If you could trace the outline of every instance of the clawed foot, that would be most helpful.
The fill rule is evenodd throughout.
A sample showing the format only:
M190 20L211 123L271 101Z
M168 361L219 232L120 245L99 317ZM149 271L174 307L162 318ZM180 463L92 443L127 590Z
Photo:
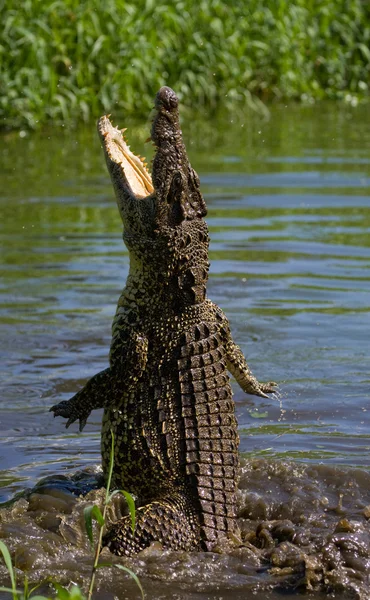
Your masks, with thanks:
M274 382L261 383L256 380L254 380L255 385L253 391L248 390L244 389L247 393L250 393L257 396L265 398L269 398L269 394L274 393L278 390L276 390L278 384Z
M274 393L278 390L276 389L278 385L278 384L274 382L270 381L271 382L264 383L260 383L260 390L266 394L270 393Z
M79 422L79 431L81 432L85 426L87 421L87 417L82 417L77 413L76 408L70 400L66 401L63 401L51 407L48 411L54 412L54 417L61 416L68 419L66 425L66 429L73 423L78 420Z

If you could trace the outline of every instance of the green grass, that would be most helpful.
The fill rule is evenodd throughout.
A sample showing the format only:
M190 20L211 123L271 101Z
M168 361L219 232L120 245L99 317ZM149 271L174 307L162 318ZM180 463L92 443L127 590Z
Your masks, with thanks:
M69 125L98 116L102 112L122 112L147 116L157 89L165 84L175 88L183 104L192 107L204 106L210 109L258 103L258 99L301 99L308 101L325 98L349 99L367 96L369 87L370 59L370 3L365 0L228 0L139 0L127 2L123 0L22 0L0 0L0 122L2 127L36 127L48 121Z

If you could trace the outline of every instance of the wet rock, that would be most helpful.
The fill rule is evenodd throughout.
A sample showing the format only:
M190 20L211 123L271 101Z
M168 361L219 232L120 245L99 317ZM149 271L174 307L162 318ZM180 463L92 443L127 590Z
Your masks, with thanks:
M294 545L288 542L282 542L278 547L273 550L270 556L270 560L273 565L281 568L286 567L292 567L304 569L305 564L304 559L304 553L298 548Z
M285 520L279 522L272 527L271 533L275 539L281 542L284 541L292 541L292 539L296 534L297 530L293 523L289 520Z
M370 519L370 505L369 505L365 507L363 511L363 514L366 519Z
M369 557L370 553L369 536L361 536L360 534L354 535L343 533L341 534L334 534L328 539L332 542L342 551L349 552L356 556Z
M351 532L355 531L355 526L346 519L341 519L337 524L335 530L335 532Z
M322 549L322 559L324 567L326 571L330 571L334 569L343 564L343 560L339 549L334 543L328 542Z
M73 505L70 501L69 503L63 498L50 495L44 493L42 494L34 493L30 495L28 503L28 511L34 511L57 512L67 514L71 514L75 501L73 498Z

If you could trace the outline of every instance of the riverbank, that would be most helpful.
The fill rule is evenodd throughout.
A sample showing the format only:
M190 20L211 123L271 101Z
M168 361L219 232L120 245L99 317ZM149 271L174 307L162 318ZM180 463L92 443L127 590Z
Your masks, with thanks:
M292 2L268 0L236 0L232 3L219 0L194 2L187 0L169 2L164 0L127 2L119 0L80 2L76 0L28 0L22 3L10 0L0 10L3 29L0 40L0 120L2 128L37 128L47 122L69 126L112 111L145 116L152 105L155 92L164 83L175 88L183 105L205 107L211 111L222 106L226 109L247 104L258 109L259 102L291 99L308 102L324 99L337 99L355 103L368 95L370 67L370 5L362 0L296 0Z

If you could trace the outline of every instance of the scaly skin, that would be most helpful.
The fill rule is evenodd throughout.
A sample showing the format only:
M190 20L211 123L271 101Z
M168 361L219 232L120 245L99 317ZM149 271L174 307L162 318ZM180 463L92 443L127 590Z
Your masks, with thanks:
M208 230L205 220L206 206L199 187L199 178L189 163L180 128L177 97L169 87L162 87L156 97L156 113L150 134L156 150L151 177L142 160L130 151L120 131L113 127L107 117L99 119L98 128L124 226L123 238L130 253L130 271L113 321L109 368L96 375L71 399L52 407L53 414L67 418L67 427L78 419L82 430L91 411L103 407L102 444L103 471L107 474L112 430L115 436L113 487L130 491L138 497L137 525L133 536L129 517L114 523L103 541L117 555L136 553L155 540L172 549L211 549L236 532L236 498L239 440L228 371L232 373L245 392L264 397L274 390L275 383L260 384L251 373L240 349L233 341L227 319L221 310L205 296L208 276Z

